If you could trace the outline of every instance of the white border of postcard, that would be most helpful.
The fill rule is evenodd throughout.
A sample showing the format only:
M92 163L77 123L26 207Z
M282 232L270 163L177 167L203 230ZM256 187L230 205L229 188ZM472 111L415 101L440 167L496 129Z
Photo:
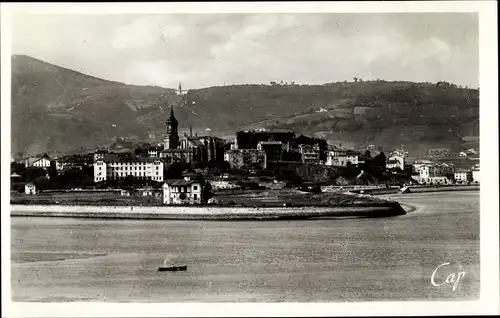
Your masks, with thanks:
M33 3L1 4L1 64L2 172L2 224L2 315L6 317L118 317L143 316L158 317L173 316L177 317L212 316L320 316L438 315L499 314L499 263L498 151L498 90L497 5L496 1L452 1L402 2L300 2L166 3L43 3ZM141 303L112 304L106 303L17 303L11 301L10 286L10 238L9 199L10 125L10 17L13 12L32 13L122 14L127 13L260 13L264 12L287 13L345 12L479 12L480 56L480 119L481 167L488 178L483 177L480 196L481 215L480 250L480 301L394 302L320 303L178 303L161 304Z

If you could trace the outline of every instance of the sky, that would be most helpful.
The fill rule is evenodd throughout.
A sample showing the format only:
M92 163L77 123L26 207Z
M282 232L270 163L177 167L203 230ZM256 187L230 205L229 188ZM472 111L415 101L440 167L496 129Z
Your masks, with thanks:
M179 82L187 89L236 84L267 84L271 81L294 82L298 84L320 84L341 81L352 81L355 76L364 80L376 79L427 82L445 81L474 88L479 87L479 44L478 15L474 13L369 13L265 14L226 14L72 15L36 15L19 17L13 20L11 53L26 55L97 77L137 85L151 85L176 88Z

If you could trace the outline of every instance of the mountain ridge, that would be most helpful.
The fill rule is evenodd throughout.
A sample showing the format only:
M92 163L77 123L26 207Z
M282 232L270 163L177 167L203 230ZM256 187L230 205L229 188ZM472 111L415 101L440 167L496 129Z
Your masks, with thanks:
M169 114L168 108L173 106L181 127L186 131L191 125L195 132L229 136L241 129L262 128L269 129L280 128L293 129L298 133L325 138L330 141L356 146L374 143L386 149L404 144L418 153L423 153L430 147L463 147L463 137L479 135L479 90L458 87L449 83L428 83L369 81L327 83L320 85L275 84L270 85L256 84L217 86L187 91L186 95L177 95L175 89L156 86L130 85L98 78L23 55L12 56L12 152L25 155L44 152L60 153L111 146L120 140L155 143L161 142L165 121Z

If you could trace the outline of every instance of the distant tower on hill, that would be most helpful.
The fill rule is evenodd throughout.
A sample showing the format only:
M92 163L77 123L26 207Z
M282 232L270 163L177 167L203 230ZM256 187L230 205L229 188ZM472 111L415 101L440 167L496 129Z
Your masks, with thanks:
M167 119L166 124L166 134L164 142L164 149L176 149L179 145L178 124L178 122L174 115L173 108L171 105L171 113L169 118Z
M186 95L187 92L185 91L183 91L182 87L181 82L179 82L178 89L176 92L177 95Z

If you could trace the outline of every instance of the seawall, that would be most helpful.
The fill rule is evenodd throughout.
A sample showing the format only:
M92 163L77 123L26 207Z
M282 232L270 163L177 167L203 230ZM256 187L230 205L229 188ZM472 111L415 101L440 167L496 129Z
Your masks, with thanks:
M159 219L182 220L278 220L307 219L337 217L386 217L403 215L407 212L396 202L389 202L385 204L379 204L372 206L314 207L272 207L256 208L234 207L180 207L168 206L146 207L104 206L49 205L11 205L11 216L50 217L64 217L120 219Z
M480 185L471 185L469 186L465 185L463 186L446 186L436 187L414 186L410 186L409 189L411 193L437 192L463 191L480 191ZM373 189L361 189L350 190L350 192L355 193L360 193L361 190L366 194L374 195L393 194L400 193L398 188L377 188Z

